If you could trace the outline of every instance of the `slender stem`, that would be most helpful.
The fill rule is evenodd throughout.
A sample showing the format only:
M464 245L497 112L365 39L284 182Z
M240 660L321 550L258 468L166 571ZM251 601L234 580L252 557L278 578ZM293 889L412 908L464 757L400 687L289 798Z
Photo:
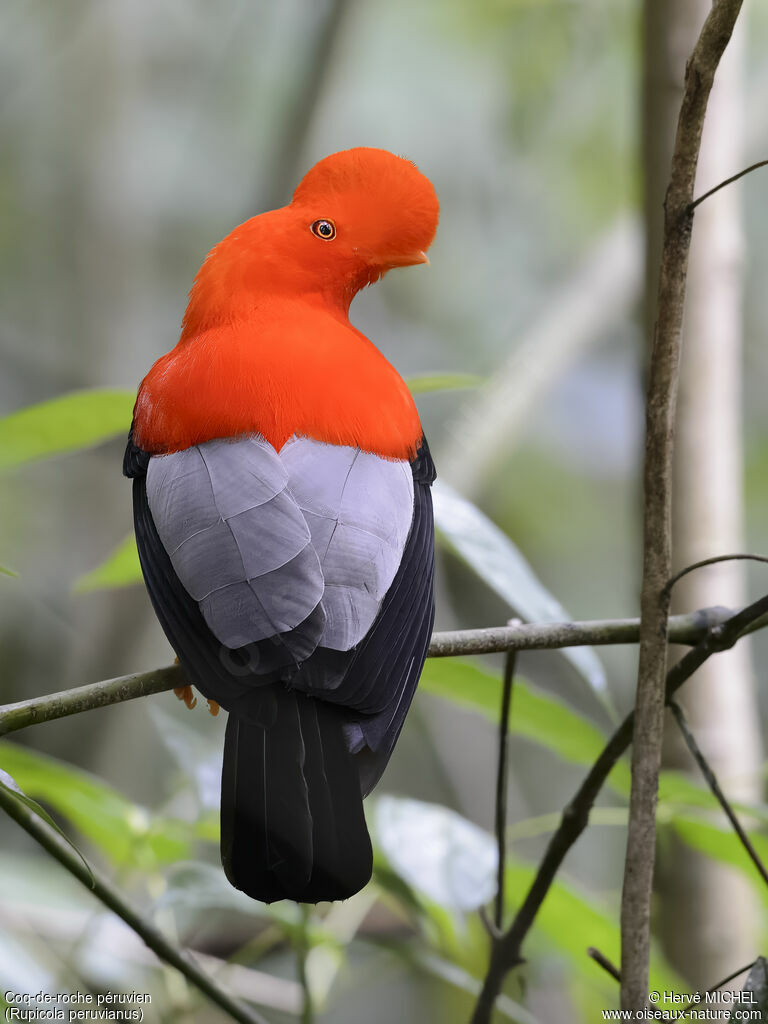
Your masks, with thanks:
M131 906L103 875L94 868L89 869L65 839L6 789L0 787L0 807L104 905L121 918L146 944L159 958L177 969L199 990L233 1019L244 1024L269 1024L260 1014L232 997L211 978L201 970L189 954L175 946L154 925Z
M706 990L706 994L712 994L725 985L753 967L755 962L754 961L742 967L733 972L713 986ZM685 1015L683 1019L686 1019L690 1014L696 1010L696 1006L692 1005L685 1010Z
M595 947L588 947L587 951L587 955L606 971L617 982L621 982L621 976L617 967Z
M504 891L506 856L506 820L507 798L509 730L509 724L516 659L516 651L509 651L505 660L502 700L499 724L499 743L496 788L495 822L498 856L494 922L497 929L501 930L503 926L504 906Z
M707 990L710 994L716 991L745 972L750 970L754 965L754 960L753 962L744 966L733 972L716 984Z
M670 593L676 584L683 578L693 572L701 568L724 562L747 560L763 563L768 563L768 557L760 555L748 553L736 553L723 555L714 556L698 561L685 567L670 578L664 588L666 592Z
M650 951L650 913L656 841L656 810L663 730L669 608L669 593L665 586L672 573L671 516L674 429L688 263L693 217L691 206L705 114L717 66L729 40L743 0L714 0L688 63L666 197L656 323L651 356L646 411L646 435L644 473L643 572L641 594L641 624L628 832L621 906L621 1009L636 1012L647 1005Z
M712 768L707 761L689 727L681 707L675 701L670 701L669 705L691 754L697 763L711 791L720 804L742 844L764 882L768 885L768 871L722 790Z
M428 653L430 657L450 657L520 650L555 649L574 646L636 643L639 636L639 618L584 622L528 624L471 630L442 632L433 634ZM141 673L137 673L15 703L0 706L0 736L33 725L116 703L166 691L184 684L183 673L177 664ZM725 623L734 612L726 608L712 608L669 618L669 640L678 644L696 644L715 626Z
M768 160L762 160L753 164L723 181L693 201L689 207L691 213L702 202L726 186L736 181L757 169L768 166Z

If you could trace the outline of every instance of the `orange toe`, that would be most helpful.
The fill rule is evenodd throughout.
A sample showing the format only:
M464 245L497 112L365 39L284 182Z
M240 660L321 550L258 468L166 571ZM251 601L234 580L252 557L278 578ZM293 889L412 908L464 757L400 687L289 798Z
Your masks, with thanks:
M196 706L197 700L193 693L192 686L188 684L180 687L175 687L173 691L177 698L185 703L186 707L191 710Z
M213 700L207 699L209 713L214 717L218 715L220 708L219 703Z

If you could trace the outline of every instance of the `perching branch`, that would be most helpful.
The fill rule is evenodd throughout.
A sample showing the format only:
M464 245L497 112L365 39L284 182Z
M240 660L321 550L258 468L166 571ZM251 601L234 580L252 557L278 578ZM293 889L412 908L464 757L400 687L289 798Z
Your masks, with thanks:
M482 629L433 633L428 657L466 656L515 650L557 649L574 646L624 644L637 643L639 635L639 618L566 623L524 624ZM117 703L166 691L185 684L182 671L177 664L141 673L137 673L15 703L0 706L0 736L29 726ZM734 612L725 608L711 608L669 618L669 640L677 644L695 645L715 626L726 622Z
M491 941L491 958L485 981L472 1018L472 1024L489 1024L495 1000L509 971L523 960L522 945L567 854L587 826L591 809L608 775L632 742L635 712L628 715L610 738L573 798L563 811L560 825L551 837L534 879L511 925L500 938ZM665 699L669 700L688 678L713 654L730 648L768 613L768 594L725 621L712 626L704 638L669 670L666 677Z
M146 944L158 957L181 972L187 980L232 1018L242 1024L268 1024L264 1017L232 997L215 981L199 968L190 955L173 944L148 920L126 901L104 876L93 867L89 869L74 849L50 826L6 789L0 786L0 807L87 889L108 908L122 919Z
M650 909L655 853L657 792L663 730L669 601L666 584L672 573L671 516L673 438L687 272L693 217L691 206L705 114L716 70L741 8L742 0L715 0L686 68L685 84L665 202L665 217L654 342L652 350L646 408L646 439L644 473L643 581L641 595L641 627L628 832L621 911L621 1009L638 1011L647 1004L650 949Z

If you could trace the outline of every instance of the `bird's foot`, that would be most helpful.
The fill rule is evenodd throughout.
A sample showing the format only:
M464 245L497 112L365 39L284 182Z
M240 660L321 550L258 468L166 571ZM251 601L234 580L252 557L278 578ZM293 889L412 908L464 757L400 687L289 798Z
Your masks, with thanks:
M174 693L179 700L183 701L187 708L191 710L197 706L197 699L194 693L191 685L187 684L186 685L174 688ZM214 717L219 714L220 706L218 702L206 698L209 713Z
M187 708L191 710L197 705L197 699L193 692L192 686L188 684L174 688L173 692L179 700L183 701Z

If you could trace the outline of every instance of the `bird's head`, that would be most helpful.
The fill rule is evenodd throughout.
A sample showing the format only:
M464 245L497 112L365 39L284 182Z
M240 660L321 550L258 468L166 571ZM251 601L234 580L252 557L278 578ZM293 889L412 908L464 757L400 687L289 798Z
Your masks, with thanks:
M359 275L364 284L393 268L428 262L426 251L433 241L439 217L439 204L432 184L410 161L380 149L356 148L331 155L314 166L301 181L286 212L294 222L297 232L297 251L305 265L325 266L344 275Z
M409 161L384 150L360 147L332 154L315 165L300 182L289 206L257 216L239 226L211 251L196 279L185 319L185 335L224 315L246 314L249 308L256 308L264 295L321 295L334 304L346 307L359 289L373 282L392 268L429 262L425 253L433 241L439 217L439 204L432 183Z

